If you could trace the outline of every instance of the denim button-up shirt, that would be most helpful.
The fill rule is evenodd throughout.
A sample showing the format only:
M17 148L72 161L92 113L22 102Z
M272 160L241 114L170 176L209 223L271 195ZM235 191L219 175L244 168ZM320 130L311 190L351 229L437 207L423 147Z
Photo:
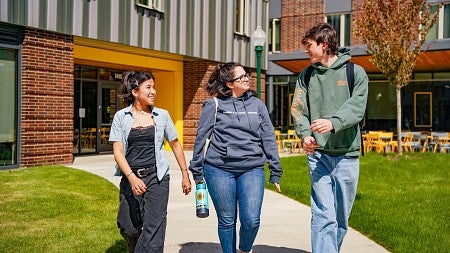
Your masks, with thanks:
M165 155L164 144L164 138L169 142L178 138L178 134L169 114L166 110L154 107L152 113L155 124L155 150L157 173L158 180L161 180L169 171L169 161ZM129 106L118 111L114 116L111 128L109 139L110 142L122 142L124 146L125 155L128 147L128 136L133 125L134 118L132 112L132 106ZM121 176L122 172L116 163L116 176Z

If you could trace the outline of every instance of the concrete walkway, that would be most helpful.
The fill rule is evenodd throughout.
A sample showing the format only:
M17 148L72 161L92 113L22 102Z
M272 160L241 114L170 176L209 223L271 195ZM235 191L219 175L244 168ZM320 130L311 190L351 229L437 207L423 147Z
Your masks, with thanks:
M181 173L172 152L166 152L171 162L170 171L171 179L168 212L168 221L165 246L165 253L200 253L221 252L217 231L217 220L213 205L210 200L210 217L201 219L195 216L195 201L193 191L187 197L181 193ZM266 190L262 209L261 226L253 248L253 253L300 253L311 252L310 237L310 211L309 207L270 190ZM87 156L76 157L73 164L67 166L87 171L105 178L117 186L121 178L113 176L115 163L112 154L105 155ZM341 253L382 253L388 251L351 228L344 240ZM188 150L185 154L188 164L193 154Z

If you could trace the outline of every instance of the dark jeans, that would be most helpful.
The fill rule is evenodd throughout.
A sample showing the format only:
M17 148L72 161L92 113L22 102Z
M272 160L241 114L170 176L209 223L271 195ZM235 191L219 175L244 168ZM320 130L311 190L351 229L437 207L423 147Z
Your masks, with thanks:
M128 243L128 250L130 253L135 252L159 253L164 251L164 244L167 219L167 209L169 194L169 187L170 175L165 175L162 181L158 182L155 172L146 177L142 178L147 186L147 190L142 196L135 196L132 192L128 179L123 176L120 183L120 201L117 220L118 225L121 234Z

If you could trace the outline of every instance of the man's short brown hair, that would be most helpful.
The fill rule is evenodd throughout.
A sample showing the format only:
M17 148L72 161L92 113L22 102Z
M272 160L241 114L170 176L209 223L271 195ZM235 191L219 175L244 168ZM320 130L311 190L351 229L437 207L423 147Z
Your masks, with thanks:
M328 47L327 54L332 55L337 55L338 49L338 39L336 30L330 24L326 23L319 23L313 27L306 31L306 32L301 42L303 45L307 44L308 40L313 40L318 44L323 43L327 43Z

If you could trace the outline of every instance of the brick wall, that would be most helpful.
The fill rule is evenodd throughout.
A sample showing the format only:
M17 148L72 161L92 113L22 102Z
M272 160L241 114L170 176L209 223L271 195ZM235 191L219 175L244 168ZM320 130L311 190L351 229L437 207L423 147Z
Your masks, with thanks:
M325 13L324 8L325 4L324 0L284 0L282 3L282 12L281 27L282 31L281 42L281 52L290 52L302 50L301 40L306 30L320 22L324 22ZM352 31L354 28L353 20L360 16L362 9L361 7L365 0L352 0L352 12L351 16L352 20ZM351 45L361 45L365 43L362 38L356 37L352 32L351 37Z
M281 20L281 52L290 52L302 50L301 40L306 30L318 23L324 21L324 0L292 0L288 1L282 1Z
M203 88L203 87L208 81L213 70L218 63L216 62L204 60L200 60L196 61L184 61L184 68L183 80L184 88L183 100L184 126L183 132L184 132L183 140L184 138L183 148L186 150L193 150L198 122L201 113L203 102L210 97ZM251 89L256 91L256 70L250 68L251 74L251 81L252 86ZM265 98L265 74L264 71L261 75L261 97Z
M21 166L31 166L45 164L64 164L72 162L73 116L73 99L74 95L73 78L73 36L64 35L35 29L27 28L24 32L24 40L22 46L22 96L21 125Z

